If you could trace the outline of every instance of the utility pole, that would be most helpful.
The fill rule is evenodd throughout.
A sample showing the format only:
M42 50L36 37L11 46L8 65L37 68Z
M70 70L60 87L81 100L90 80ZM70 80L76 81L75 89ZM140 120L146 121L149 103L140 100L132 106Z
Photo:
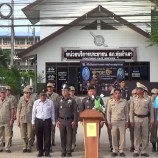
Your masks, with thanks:
M14 54L15 56L14 47L14 0L11 0L11 5L13 12L12 11L11 22L11 49L10 62L10 66L13 66L14 64Z
M37 43L36 42L35 37L35 28L34 26L32 31L33 39L33 44Z

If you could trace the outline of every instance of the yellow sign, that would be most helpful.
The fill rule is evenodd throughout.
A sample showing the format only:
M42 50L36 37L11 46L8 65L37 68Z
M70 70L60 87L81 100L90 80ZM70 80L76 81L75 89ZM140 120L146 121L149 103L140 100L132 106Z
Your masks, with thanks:
M86 133L87 137L96 137L97 135L97 128L96 123L87 123L87 127L86 125L87 129L86 132L88 133Z

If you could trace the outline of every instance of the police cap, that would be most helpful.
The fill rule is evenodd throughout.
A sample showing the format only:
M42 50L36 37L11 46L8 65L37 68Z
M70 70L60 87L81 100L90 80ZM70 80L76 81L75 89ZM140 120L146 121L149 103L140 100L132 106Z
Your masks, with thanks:
M61 88L62 90L66 89L70 90L70 87L65 83L64 83Z
M139 82L137 82L136 85L137 89L141 89L145 91L147 91L147 87L142 84Z
M153 94L158 94L158 89L154 88L151 90L152 95Z
M0 91L1 93L5 93L6 92L6 88L4 87L0 87Z
M9 86L4 87L7 89L5 90L11 90L11 87Z

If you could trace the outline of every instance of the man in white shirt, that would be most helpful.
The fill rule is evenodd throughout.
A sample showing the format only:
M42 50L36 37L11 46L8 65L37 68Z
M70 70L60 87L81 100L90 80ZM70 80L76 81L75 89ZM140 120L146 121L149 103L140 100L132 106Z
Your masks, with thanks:
M37 143L39 153L38 153L37 157L42 157L44 152L46 157L51 157L50 153L51 141L51 131L52 125L55 125L55 115L54 106L53 102L49 99L47 99L47 97L46 90L42 90L40 94L40 99L39 99L34 102L32 114L32 126L35 130L36 131Z

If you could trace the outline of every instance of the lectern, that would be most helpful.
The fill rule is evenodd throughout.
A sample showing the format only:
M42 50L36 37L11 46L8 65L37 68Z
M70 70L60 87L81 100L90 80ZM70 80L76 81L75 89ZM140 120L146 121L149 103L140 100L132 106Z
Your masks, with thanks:
M99 126L100 122L103 118L103 114L102 113L97 111L98 110L89 109L88 109L84 110L84 111L80 113L80 117L83 121L84 133L84 140L85 154L85 158L99 158Z

